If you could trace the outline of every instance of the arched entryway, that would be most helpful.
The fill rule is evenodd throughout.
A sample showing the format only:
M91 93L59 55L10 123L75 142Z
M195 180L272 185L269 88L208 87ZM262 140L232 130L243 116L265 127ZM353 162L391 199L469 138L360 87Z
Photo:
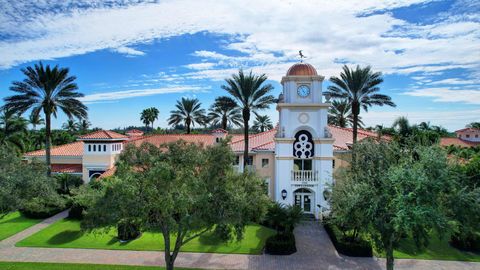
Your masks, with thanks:
M300 188L296 190L295 190L293 194L294 196L294 204L300 206L304 212L305 213L313 214L314 212L315 199L314 192L309 189L304 188Z

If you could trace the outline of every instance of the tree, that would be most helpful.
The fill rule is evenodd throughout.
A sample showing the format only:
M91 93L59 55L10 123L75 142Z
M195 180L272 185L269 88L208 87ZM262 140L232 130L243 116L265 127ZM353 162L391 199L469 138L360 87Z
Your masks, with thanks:
M74 119L73 118L69 118L62 126L62 128L69 132L73 134L78 130L78 126Z
M148 129L149 124L151 124L151 128L153 132L154 127L154 123L158 118L159 114L159 110L158 109L154 107L149 107L151 108L144 109L141 114L141 119Z
M231 97L221 96L216 98L210 109L208 116L209 120L213 122L214 125L220 124L222 129L226 130L229 124L232 125L241 126L242 120L242 116L239 108L238 107L236 102Z
M91 125L91 123L87 120L89 119L81 119L77 124L78 129L83 133L87 132L89 128Z
M340 226L347 224L349 229L355 226L366 232L380 250L385 251L387 260L386 265L389 270L393 269L394 264L393 251L403 236L409 236L414 238L418 247L427 246L431 229L436 229L440 235L448 229L448 214L444 211L445 207L444 199L452 184L452 180L446 154L442 149L436 146L420 146L400 147L398 144L372 140L365 140L357 145L357 159L355 168L346 170L337 177L337 183L333 189L331 202L333 222Z
M473 122L469 124L465 127L469 128L473 128L480 129L480 122Z
M329 124L345 128L353 125L353 115L351 111L351 105L345 98L340 100L333 100L332 105L329 110L328 119ZM358 126L363 127L363 123L360 116L358 118Z
M5 109L4 109L2 114L0 116L0 145L9 147L17 152L23 152L25 149L25 137L27 133L27 120L19 115Z
M256 115L256 118L252 127L255 130L261 132L272 129L273 127L271 119L266 115L260 116L262 115Z
M269 105L275 102L274 96L269 94L273 89L272 84L264 84L268 77L264 74L259 75L253 74L250 70L250 74L245 75L243 70L239 70L238 74L233 74L231 78L225 79L226 84L222 85L222 89L226 90L229 94L237 100L239 107L242 111L244 134L244 163L246 168L248 161L249 139L249 123L252 112L257 115L257 111L269 108Z
M31 114L29 118L29 122L32 126L35 131L38 125L44 125L45 123L44 119L40 117L40 115L39 114L35 115L36 114Z
M114 226L120 222L130 221L144 230L160 231L163 235L166 270L174 269L175 260L181 247L196 237L216 227L217 233L228 239L242 237L244 227L248 222L259 221L265 214L269 199L264 193L261 180L253 174L241 174L235 173L232 166L233 160L233 153L226 142L206 147L181 141L177 141L159 148L151 144L145 143L138 147L129 144L120 157L116 176L106 183L105 195L89 207L81 226L86 230L106 226Z
M333 85L329 86L326 94L327 94L334 98L346 99L351 106L351 110L353 115L353 143L357 144L358 125L359 121L358 121L361 108L367 111L369 107L376 105L381 106L386 105L394 107L396 106L388 95L378 94L380 90L379 86L383 81L381 72L372 72L370 65L362 69L357 65L356 69L351 69L345 65L343 67L343 71L340 75L340 78L334 76L334 77L329 78Z
M168 120L168 124L174 126L179 124L183 122L186 128L186 133L189 134L191 133L191 126L194 126L195 123L202 124L205 119L205 110L201 108L201 104L199 100L195 98L196 99L182 98L182 99L175 104L176 110L172 110L170 118Z
M411 127L407 118L403 116L402 116L395 119L392 125L392 129L393 127L397 132L398 135L404 138L405 138L411 135L413 131L413 127L412 126Z
M55 119L60 109L70 118L74 117L81 119L87 117L87 108L78 98L84 97L82 93L77 92L78 88L75 82L76 76L69 76L69 68L60 68L56 66L52 69L48 64L45 68L41 62L33 67L28 67L21 70L26 77L23 81L16 81L12 83L10 90L18 94L4 98L5 103L4 108L20 114L32 108L32 115L38 115L43 111L45 119L46 144L45 142L46 152L47 176L51 176L51 120L52 114Z
M147 132L148 130L148 128L151 123L150 121L151 119L150 113L151 115L151 113L149 109L144 109L141 113L140 119L143 123L145 125Z

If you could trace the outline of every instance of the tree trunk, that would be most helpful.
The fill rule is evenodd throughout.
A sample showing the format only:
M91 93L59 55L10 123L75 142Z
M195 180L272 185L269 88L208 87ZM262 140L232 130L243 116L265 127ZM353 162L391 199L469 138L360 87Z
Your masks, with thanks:
M228 120L226 115L223 115L222 118L222 129L227 130L227 122Z
M190 134L191 132L190 125L191 123L190 119L187 118L185 122L187 131L187 134Z
M389 242L386 248L386 269L389 270L393 270L394 268L394 263L393 248L393 244L391 240L389 240Z
M360 110L360 106L358 102L354 102L352 103L353 123L353 140L352 159L352 167L353 169L355 164L356 158L355 148L357 141L358 117Z
M249 108L244 108L242 112L244 123L244 171L245 173L248 159L249 146L248 148L249 140L248 136L249 134L249 128L250 112Z
M48 112L45 113L46 123L46 139L45 143L46 151L46 156L47 172L47 176L51 177L51 114Z

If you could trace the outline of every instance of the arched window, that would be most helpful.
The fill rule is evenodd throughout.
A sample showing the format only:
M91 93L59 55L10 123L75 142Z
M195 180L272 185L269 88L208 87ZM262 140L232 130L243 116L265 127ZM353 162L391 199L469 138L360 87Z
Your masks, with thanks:
M297 132L295 136L295 140L293 144L293 156L300 159L311 158L314 156L314 144L311 133L305 130L300 130L302 131Z

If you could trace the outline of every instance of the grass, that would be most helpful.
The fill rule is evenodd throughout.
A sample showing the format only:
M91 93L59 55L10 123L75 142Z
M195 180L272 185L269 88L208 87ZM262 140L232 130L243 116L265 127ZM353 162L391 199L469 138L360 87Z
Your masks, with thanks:
M151 250L156 251L164 250L163 239L162 235L158 233L144 232L140 238L124 243L119 242L116 237L116 230L112 229L107 232L82 233L80 229L80 222L75 220L63 219L19 242L15 245L22 247L40 247L73 248L108 249L123 250ZM258 225L250 225L246 227L244 238L240 241L223 242L210 231L192 240L183 246L181 251L188 252L217 253L254 254L260 254L268 237L274 234L274 230Z
M0 240L5 239L34 225L43 220L41 219L33 219L25 217L17 211L18 212L13 212L8 214L0 219Z
M83 264L77 264L45 263L18 262L0 262L0 269L5 270L62 270L126 270L164 270L164 267L152 266L134 266L112 265ZM190 268L176 268L174 269L183 270L195 270Z

